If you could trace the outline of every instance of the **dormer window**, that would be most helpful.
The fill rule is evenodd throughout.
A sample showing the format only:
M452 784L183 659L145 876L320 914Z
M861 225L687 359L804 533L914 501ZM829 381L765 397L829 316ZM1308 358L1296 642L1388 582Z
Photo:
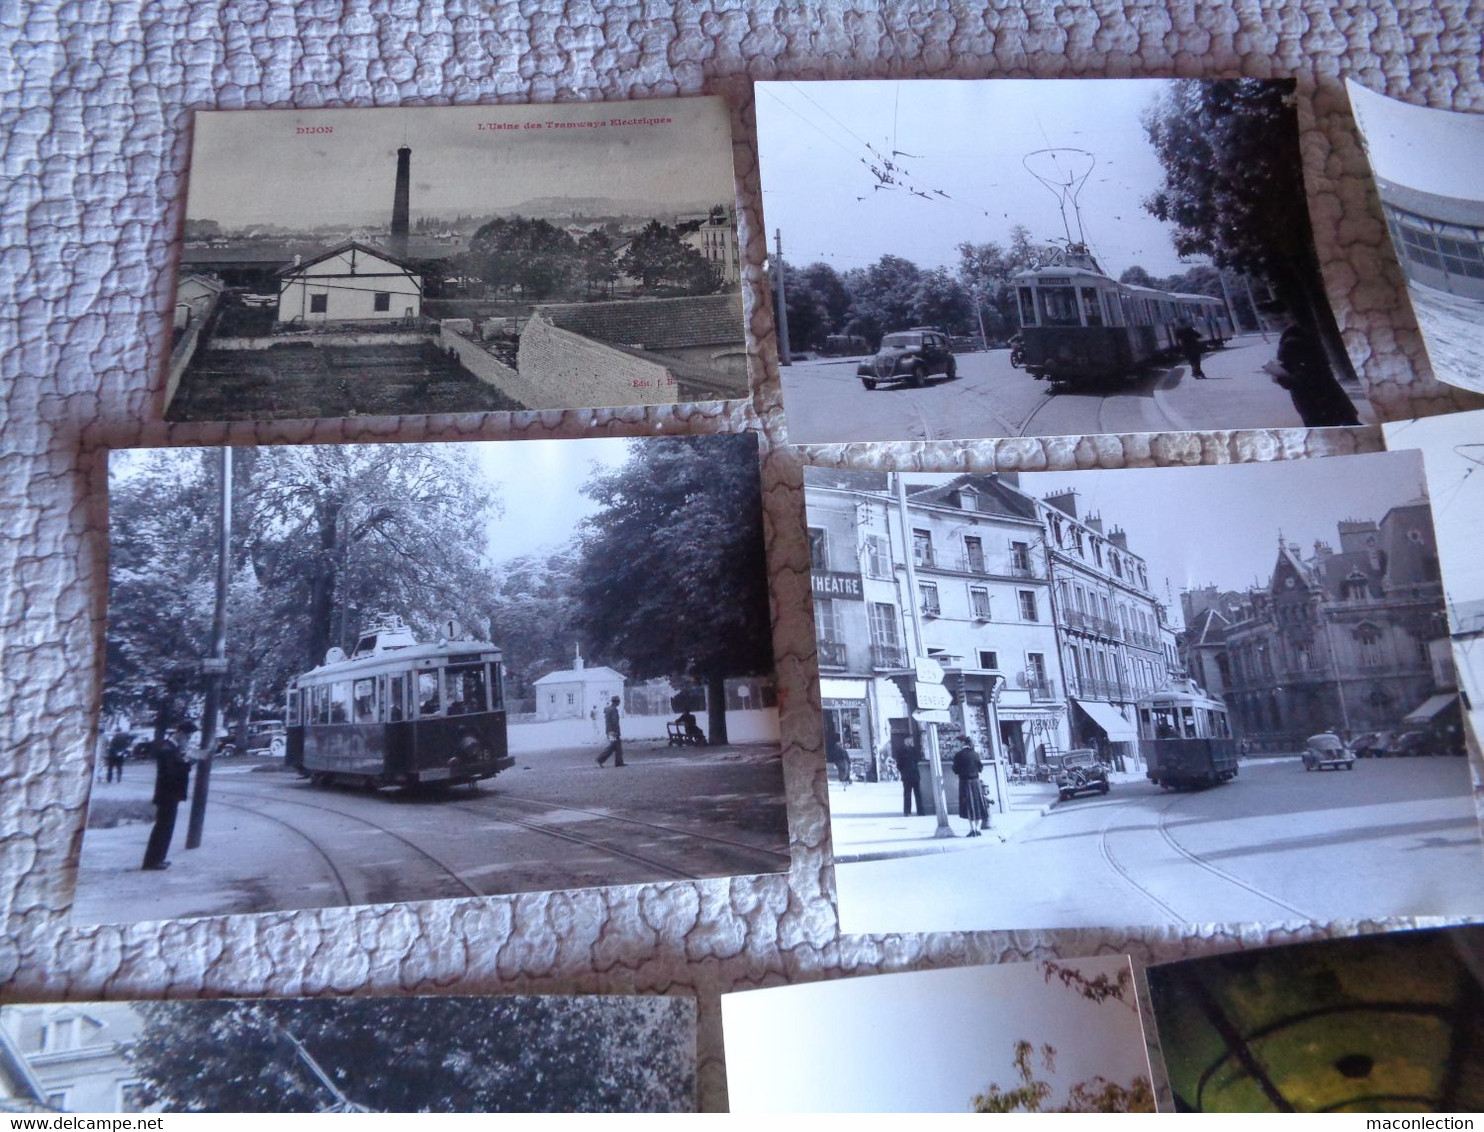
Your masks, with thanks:
M962 509L968 511L980 511L980 495L974 488L965 486L958 493L958 506Z
M1364 574L1357 572L1348 576L1343 584L1342 591L1344 600L1351 601L1359 601L1366 600L1370 595L1369 581Z

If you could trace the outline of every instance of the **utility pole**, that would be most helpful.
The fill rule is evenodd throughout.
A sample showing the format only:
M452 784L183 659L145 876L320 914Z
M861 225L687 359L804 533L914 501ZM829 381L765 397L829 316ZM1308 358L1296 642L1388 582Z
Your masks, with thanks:
M919 592L916 578L910 521L908 513L904 477L898 472L894 474L908 585L907 605L913 630L915 656L927 658L922 629ZM952 838L956 836L948 823L942 765L938 742L937 723L925 723L927 749L935 806L937 825L933 835L935 839Z
M1221 287L1227 310L1227 315L1232 327L1233 337L1238 333L1240 329L1237 321L1235 308L1228 283L1223 270L1217 267L1218 281Z
M775 276L776 286L775 317L779 362L779 366L791 366L791 358L786 307L785 284L785 270L781 240L781 229L775 229L776 252L775 257Z
M201 731L202 756L196 768L185 848L198 848L201 844L218 715L221 707L223 686L227 669L226 651L227 601L230 579L230 544L232 497L232 459L230 447L223 446L221 450L218 564L213 622L211 655L202 664L202 671L207 677L207 691Z

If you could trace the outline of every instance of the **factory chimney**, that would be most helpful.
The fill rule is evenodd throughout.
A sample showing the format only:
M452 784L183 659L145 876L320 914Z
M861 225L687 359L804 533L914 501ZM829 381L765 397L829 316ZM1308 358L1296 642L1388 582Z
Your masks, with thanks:
M404 258L408 255L410 179L411 148L404 145L397 150L397 168L389 245L389 250L395 257Z

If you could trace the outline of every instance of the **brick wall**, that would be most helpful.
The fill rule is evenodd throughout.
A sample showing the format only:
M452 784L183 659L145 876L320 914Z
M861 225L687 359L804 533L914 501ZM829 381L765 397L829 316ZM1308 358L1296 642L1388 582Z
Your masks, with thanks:
M473 325L467 320L444 320L440 325L438 344L444 350L451 350L457 354L460 364L476 378L528 407L538 407L529 400L523 390L520 376L488 351L473 336Z

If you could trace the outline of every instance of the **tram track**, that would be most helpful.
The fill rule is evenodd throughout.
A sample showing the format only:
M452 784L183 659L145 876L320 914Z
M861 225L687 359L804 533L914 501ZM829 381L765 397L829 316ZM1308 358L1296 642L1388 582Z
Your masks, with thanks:
M249 791L234 791L230 789L213 791L213 803L221 793L234 794L239 797L248 795L275 805L295 806L332 814L367 827L402 844L441 870L469 894L476 897L488 895L467 882L457 870L415 842L381 824L339 808L295 798L270 797L264 793ZM307 833L281 818L275 818L261 811L238 803L234 807L260 816L294 830L306 840L311 842L326 860L330 861L328 854ZM331 866L341 884L345 888L340 872L331 862ZM230 806L234 803L223 803Z
M778 859L785 862L791 861L791 854L712 834L696 832L615 814L533 799L520 798L501 794L496 800L501 803L510 803L541 808L545 810L579 814L602 820L612 821L695 840L700 840Z
M221 800L220 795L222 791L218 790L212 800L213 804L247 813L283 827L307 843L313 851L317 853L331 874L346 904L356 903L355 897L349 885L333 859L324 848L312 837L291 823L264 813L251 807Z
M537 833L610 856L620 858L675 879L697 880L706 879L705 875L613 845L609 842L553 829L547 824L506 814L492 814L488 808L454 802L443 804L443 808L450 808L480 816L490 823L511 826ZM229 791L240 797L249 796L269 804L292 805L333 814L362 824L399 841L437 866L455 880L469 895L479 897L500 894L481 890L464 879L458 871L416 843L380 824L341 808L299 799L277 797L265 791ZM272 818L258 810L238 804L236 808L261 815L292 829L306 840L314 842L310 836L290 823ZM655 825L653 828L674 834L685 832ZM323 849L316 844L315 848L323 854ZM595 817L608 817L594 812Z
M1220 868L1211 864L1179 842L1169 827L1169 812L1194 794L1182 794L1163 801L1156 813L1155 831L1163 843L1183 861L1211 877L1226 883L1281 909L1293 917L1304 920L1315 919L1311 914ZM1116 807L1099 829L1098 848L1101 859L1122 881L1177 924L1190 922L1175 906L1137 878L1119 859L1111 841L1117 833L1130 831L1114 829L1113 824L1124 809L1137 805L1140 799L1133 799ZM1261 919L1256 916L1244 916L1240 919Z

